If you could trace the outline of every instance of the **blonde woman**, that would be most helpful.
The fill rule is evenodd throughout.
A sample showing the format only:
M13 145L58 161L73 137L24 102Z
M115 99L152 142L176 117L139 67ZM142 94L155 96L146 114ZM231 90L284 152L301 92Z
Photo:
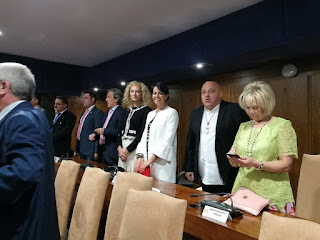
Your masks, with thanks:
M136 148L141 139L145 124L148 113L152 110L148 105L151 103L151 94L148 89L146 85L140 82L134 81L129 83L124 92L124 97L122 102L122 106L126 111L122 123L120 127L120 131L118 135L118 152L119 156L118 165L122 167L129 172L134 172L135 154Z
M274 93L270 85L262 81L258 81L249 84L245 87L239 98L239 104L247 113L252 120L241 124L230 152L237 153L240 157L228 157L232 166L240 168L232 190L232 192L236 192L241 186L243 186L263 197L269 199L271 210L280 211L293 215L295 211L294 206L294 199L291 187L288 173L294 159L298 158L297 151L297 143L296 134L290 121L271 115L276 102Z

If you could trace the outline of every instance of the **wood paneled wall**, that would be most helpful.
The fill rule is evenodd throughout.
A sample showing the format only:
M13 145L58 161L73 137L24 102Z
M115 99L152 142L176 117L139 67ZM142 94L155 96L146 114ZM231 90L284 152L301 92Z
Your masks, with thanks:
M219 82L223 91L223 99L227 101L238 102L238 98L245 85L253 81L262 80L270 84L275 92L277 102L273 115L289 119L292 123L297 134L299 159L295 160L290 172L290 177L293 190L296 195L303 152L313 154L320 153L320 96L320 64L314 64L309 60L305 61L296 62L300 73L294 78L286 78L281 76L281 68L285 63L278 63L254 69L245 70L211 77L204 79L197 79L190 81L177 82L170 86L170 98L167 104L176 109L179 113L178 144L177 158L178 164L177 172L181 171L185 153L186 140L189 124L189 117L192 109L201 106L200 91L202 84L207 80L213 80ZM73 133L72 146L73 148L75 143L76 129L80 115L83 110L80 97L69 97L69 109L77 115L77 123ZM107 111L106 104L102 101L97 101L97 106L105 112Z

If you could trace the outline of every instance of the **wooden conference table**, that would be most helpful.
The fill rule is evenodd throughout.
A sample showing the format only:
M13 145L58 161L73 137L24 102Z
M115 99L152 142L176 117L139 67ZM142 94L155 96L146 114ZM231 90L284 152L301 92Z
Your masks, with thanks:
M222 197L209 195L210 196L205 196L191 197L190 194L201 194L206 192L200 191L190 188L158 180L154 180L153 187L161 190L161 193L177 198L187 200L188 204L185 221L184 232L199 239L226 239L230 240L234 239L239 240L243 240L258 239L260 230L261 218L261 213L258 217L243 212L243 216L232 220L225 223L215 222L202 218L202 210L188 206L191 204L200 204L201 201L205 199L222 200ZM112 184L110 183L107 191L104 209L108 207L112 191ZM96 162L91 162L94 167L105 168L105 166ZM272 213L279 216L293 217L292 216L277 212L270 211ZM78 177L77 183L80 183L84 171L80 170ZM72 159L79 163L86 163L87 161L78 159L79 157ZM57 173L60 163L55 163L55 170Z

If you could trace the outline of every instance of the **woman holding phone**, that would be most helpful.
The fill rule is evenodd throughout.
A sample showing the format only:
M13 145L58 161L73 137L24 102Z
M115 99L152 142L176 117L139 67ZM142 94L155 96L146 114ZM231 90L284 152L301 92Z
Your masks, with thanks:
M280 211L290 214L294 214L294 199L291 187L288 173L291 167L293 159L298 159L296 134L290 121L279 117L273 116L272 112L275 106L275 95L270 85L262 81L258 81L249 84L245 87L239 98L239 104L247 113L252 120L241 124L238 131L230 153L236 154L240 156L227 155L231 165L240 168L232 190L234 194L242 185L262 197L269 199L270 204L269 207L271 210Z

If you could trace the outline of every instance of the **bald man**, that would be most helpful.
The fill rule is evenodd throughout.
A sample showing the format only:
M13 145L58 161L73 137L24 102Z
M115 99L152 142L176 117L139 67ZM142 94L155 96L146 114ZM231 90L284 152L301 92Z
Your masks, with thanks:
M203 190L212 193L231 192L231 191L238 169L231 166L226 156L232 145L236 134L241 123L249 120L247 114L242 110L238 104L227 102L222 100L222 92L218 83L213 81L206 81L201 88L201 98L203 106L193 110L190 117L190 124L187 139L185 158L183 169L186 173L186 178L190 181L196 181L200 177Z

